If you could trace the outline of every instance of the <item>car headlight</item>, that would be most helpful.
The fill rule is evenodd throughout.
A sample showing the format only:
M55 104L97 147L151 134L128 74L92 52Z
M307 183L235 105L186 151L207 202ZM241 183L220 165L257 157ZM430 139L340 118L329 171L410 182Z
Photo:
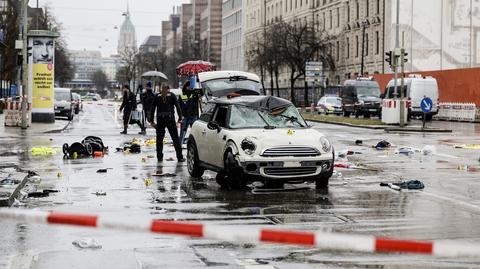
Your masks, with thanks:
M253 138L249 137L243 139L241 143L241 147L244 152L248 155L253 155L255 152L257 146L256 145Z
M330 142L326 137L322 136L321 138L320 136L320 142L322 146L322 150L325 152L330 152L332 150L332 146Z

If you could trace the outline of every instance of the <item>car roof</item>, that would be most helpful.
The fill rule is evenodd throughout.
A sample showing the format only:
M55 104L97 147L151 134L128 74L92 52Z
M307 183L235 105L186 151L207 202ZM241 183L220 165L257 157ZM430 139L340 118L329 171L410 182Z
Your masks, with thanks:
M202 72L198 74L198 78L200 82L203 82L216 79L228 78L236 76L240 76L245 77L250 80L257 81L255 82L260 82L260 78L255 74L247 72L239 71L210 71L208 72Z
M264 108L269 110L273 110L277 108L293 105L290 101L280 98L272 96L258 95L250 95L246 96L241 96L229 98L230 97L222 97L211 100L209 103L219 104L234 105L241 105L258 108Z

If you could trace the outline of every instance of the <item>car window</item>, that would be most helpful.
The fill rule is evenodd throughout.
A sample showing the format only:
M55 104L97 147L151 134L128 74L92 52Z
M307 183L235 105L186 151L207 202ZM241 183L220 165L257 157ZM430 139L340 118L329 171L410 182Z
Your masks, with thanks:
M201 114L199 119L202 121L207 122L208 122L211 120L213 113L215 109L215 104L209 103L208 103L204 106L203 110L202 114Z
M235 92L239 93L243 95L256 95L260 94L261 90L261 84L258 82L239 77L233 78L226 78L211 80L202 83L202 87L209 93L215 97L219 97L228 95L230 93Z
M218 106L215 112L215 114L213 120L214 121L218 123L220 127L226 127L228 111L228 107L224 106Z
M326 99L326 103L333 105L341 105L342 103L340 98L332 97Z
M71 99L70 92L57 92L59 91L55 92L55 100L58 101L70 101Z
M385 98L386 98L390 99L395 98L395 94L394 96L395 90L393 86L389 87L388 86L387 90ZM406 98L407 87L405 84L403 88L403 93ZM397 85L398 89L400 89L400 85ZM401 95L397 96L400 97L400 96Z

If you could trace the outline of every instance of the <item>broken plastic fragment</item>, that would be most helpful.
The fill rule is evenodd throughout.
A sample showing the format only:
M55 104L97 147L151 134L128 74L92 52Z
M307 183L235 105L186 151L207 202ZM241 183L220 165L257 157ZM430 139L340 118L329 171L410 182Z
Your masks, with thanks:
M98 249L102 248L102 247L97 240L90 238L81 238L83 239L76 240L72 242L73 245L78 247L81 248L85 248Z

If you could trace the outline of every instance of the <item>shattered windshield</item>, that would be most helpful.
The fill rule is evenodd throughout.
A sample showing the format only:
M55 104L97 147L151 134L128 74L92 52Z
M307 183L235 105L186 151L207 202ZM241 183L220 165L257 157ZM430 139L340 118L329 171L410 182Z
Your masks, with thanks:
M229 124L230 127L235 129L240 128L284 128L282 127L291 128L298 128L307 127L306 123L294 106L284 107L274 111L261 110L241 105L232 105Z

